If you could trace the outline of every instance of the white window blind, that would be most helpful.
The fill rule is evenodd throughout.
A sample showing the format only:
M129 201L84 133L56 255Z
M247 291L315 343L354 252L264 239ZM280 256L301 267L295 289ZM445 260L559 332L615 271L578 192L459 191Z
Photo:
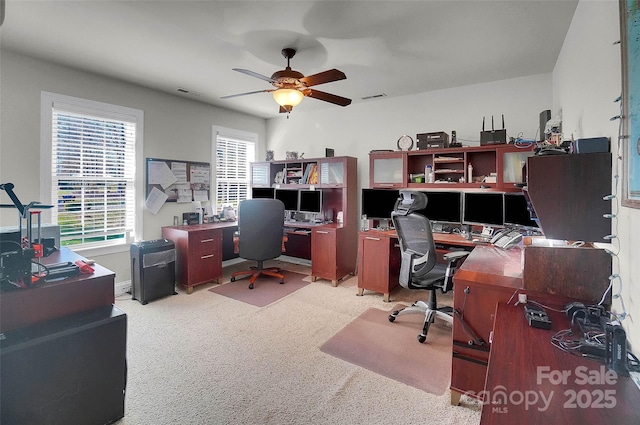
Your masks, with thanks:
M100 246L132 242L135 232L136 127L138 123L134 120L113 118L113 114L88 109L84 112L76 106L67 107L62 103L54 103L52 111L52 167L51 194L55 207L52 212L52 218L61 228L61 246Z
M250 177L250 163L254 161L255 155L255 143L253 142L236 138L226 137L218 133L216 140L216 209L219 213L225 205L230 205L235 209L237 209L239 202L249 197Z

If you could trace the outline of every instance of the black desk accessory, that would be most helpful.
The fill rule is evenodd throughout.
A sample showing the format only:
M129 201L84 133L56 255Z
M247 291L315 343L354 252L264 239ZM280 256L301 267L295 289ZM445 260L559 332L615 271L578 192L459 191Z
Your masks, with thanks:
M506 135L506 131L504 123L504 115L502 115L502 129L495 130L494 126L494 122L493 115L491 119L492 123L492 127L491 131L485 131L485 116L483 119L482 130L480 136L480 142L481 146L486 145L502 144L506 144L507 140Z

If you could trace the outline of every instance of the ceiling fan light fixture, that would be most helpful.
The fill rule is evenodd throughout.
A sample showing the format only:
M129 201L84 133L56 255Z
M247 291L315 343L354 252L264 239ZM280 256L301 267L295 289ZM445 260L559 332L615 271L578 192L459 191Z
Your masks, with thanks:
M281 88L274 91L273 96L275 100L279 105L284 107L287 106L293 107L297 106L301 102L304 97L303 93L296 89L285 88Z

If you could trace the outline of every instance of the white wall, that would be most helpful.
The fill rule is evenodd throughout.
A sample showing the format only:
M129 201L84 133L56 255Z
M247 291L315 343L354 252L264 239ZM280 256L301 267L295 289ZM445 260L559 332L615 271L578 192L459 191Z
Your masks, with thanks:
M3 50L0 57L0 85L1 89L0 110L0 182L14 182L16 194L23 203L41 199L39 166L40 148L40 102L41 90L144 110L144 158L150 157L211 162L212 125L216 125L256 133L260 144L256 154L264 158L266 127L265 120L248 115L207 105L203 103L125 83L46 62ZM173 225L173 217L191 209L190 205L166 203L156 216L141 207L138 212L144 215L143 240L161 238L161 226ZM116 273L116 283L131 279L128 252L98 257L94 259ZM3 208L0 212L0 226L17 225L17 213L13 210ZM9 203L7 196L2 194L1 203Z
M537 135L540 111L552 108L551 73L435 91L397 98L381 99L351 105L345 108L336 106L318 111L299 113L294 109L289 119L282 117L269 120L267 124L268 149L274 150L276 159L284 159L286 151L304 152L306 158L324 156L326 147L334 148L337 156L353 156L358 158L359 187L369 187L369 172L368 153L374 149L397 149L396 142L401 135L407 134L415 138L418 133L444 131L450 134L454 129L463 145L478 145L483 117L486 117L486 128L491 129L491 116L494 116L496 128L501 128L501 117L503 113L508 136L516 137L521 133L522 137L532 139ZM315 102L315 99L304 99L303 102Z
M622 93L621 74L621 53L619 44L614 44L620 37L618 1L587 1L583 0L579 3L553 74L554 111L563 110L563 130L567 133L573 133L575 137L587 137L606 136L611 138L613 152L617 152L618 121L611 122L610 118L620 113L620 105L613 101ZM621 187L617 187L618 198L614 201L613 210L618 216L613 221L613 233L619 237L613 241L613 251L621 254L613 261L614 273L620 274L623 285L622 298L628 316L623 322L629 341L637 353L640 343L640 267L636 254L640 251L640 210L620 206ZM614 159L613 176L622 172L620 161ZM623 312L620 300L614 302L615 311ZM616 279L614 293L619 292L620 287ZM612 193L616 193L616 187L612 184Z

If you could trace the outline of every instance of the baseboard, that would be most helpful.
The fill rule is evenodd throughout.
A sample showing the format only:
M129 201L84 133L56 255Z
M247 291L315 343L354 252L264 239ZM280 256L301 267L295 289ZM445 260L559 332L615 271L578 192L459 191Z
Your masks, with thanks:
M131 285L132 285L130 280L126 281L124 281L115 283L114 288L114 295L117 297L129 292L130 294L131 290Z

